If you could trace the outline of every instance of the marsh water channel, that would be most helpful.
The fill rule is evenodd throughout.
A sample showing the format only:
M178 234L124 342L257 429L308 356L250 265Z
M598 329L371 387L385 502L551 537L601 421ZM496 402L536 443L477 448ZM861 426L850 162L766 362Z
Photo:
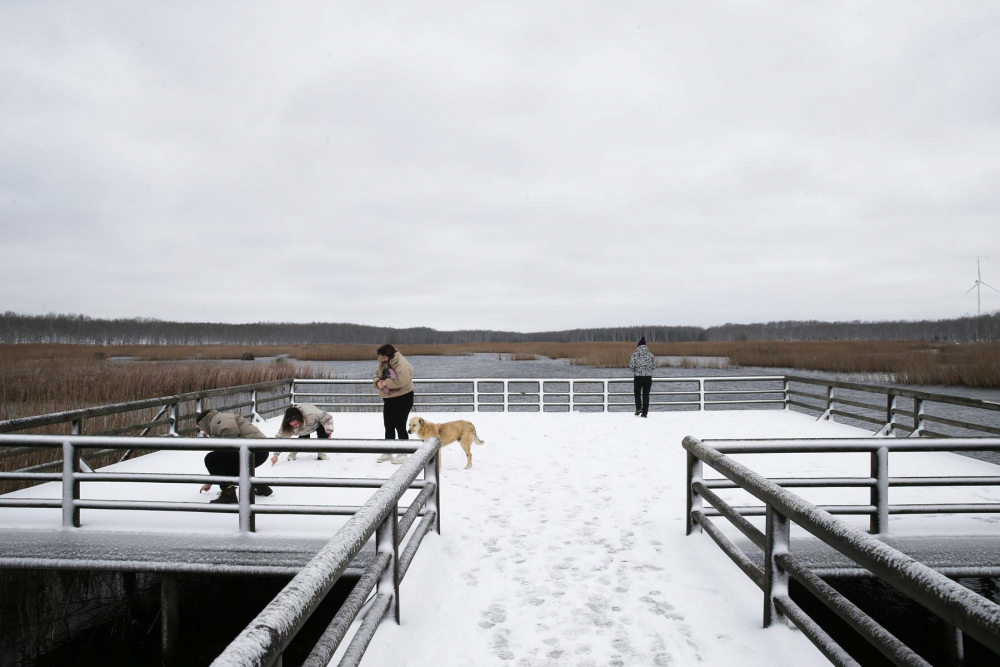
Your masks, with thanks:
M14 655L3 648L25 639L10 636L10 627L0 633L0 666L11 665L42 667L68 664L99 664L103 667L161 663L158 651L158 588L156 575L127 576L98 574L91 578L85 573L24 573L26 579L6 582L5 591L16 594L18 585L55 603L72 598L75 606L92 609L93 599L111 609L104 620L63 634L63 641L31 655ZM178 664L207 665L287 582L284 578L182 577L181 607L189 612L180 619L186 646ZM466 378L567 380L614 378L609 410L625 412L632 411L631 374L628 370L577 366L564 359L513 360L507 354L476 354L464 356L409 356L419 379L462 379ZM828 582L935 664L947 664L946 637L948 630L941 621L890 587L875 580L844 579ZM778 368L724 368L724 359L660 358L655 377L676 378L795 375L891 386L890 378L851 376ZM888 661L793 581L792 597L864 665L889 665ZM372 409L378 409L381 403L368 382L376 367L375 361L300 362L292 359L282 361L307 368L315 376L359 381L356 385L322 385L316 390L333 393L371 392ZM958 419L1000 426L1000 412L985 416L972 409L938 404L930 412ZM1000 402L1000 390L984 390L959 387L905 386L910 389ZM516 411L566 411L569 405L529 396L523 401L512 400L509 407ZM345 594L335 590L316 617L316 627L309 626L302 632L318 636ZM781 381L762 381L758 384L716 383L715 390L775 390L766 397L781 400ZM966 638L966 665L996 665L996 656ZM963 579L960 583L1000 603L1000 589L993 579ZM471 381L465 386L431 384L418 386L418 405L433 405L436 397L419 398L419 391L471 391ZM884 396L839 390L842 397L877 405ZM652 411L699 408L695 405L653 405ZM661 391L696 391L695 382L687 382ZM300 664L303 656L287 653L284 665ZM274 363L274 358L225 363L257 364ZM682 396L659 396L661 402L691 400ZM854 424L872 433L878 427L858 420ZM604 409L577 401L580 411ZM36 628L35 641L44 641L45 632ZM780 407L776 404L749 406L766 410ZM999 456L976 456L998 464ZM900 400L899 407L909 410L912 402ZM20 606L16 613L31 613L31 607ZM536 384L524 388L526 394L538 390ZM800 385L817 393L820 388ZM957 431L953 435L977 435ZM565 391L558 386L548 391Z

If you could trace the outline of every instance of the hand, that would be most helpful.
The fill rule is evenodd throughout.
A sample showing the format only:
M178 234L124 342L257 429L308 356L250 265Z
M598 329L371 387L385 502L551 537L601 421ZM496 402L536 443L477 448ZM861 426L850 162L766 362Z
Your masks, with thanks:
M333 435L333 433L331 432L326 435L327 440L328 439L332 439Z
M273 454L270 460L271 460L271 465L274 466L277 462L279 457L277 453Z
M204 484L200 489L199 493L202 493L210 491L212 486L211 484Z

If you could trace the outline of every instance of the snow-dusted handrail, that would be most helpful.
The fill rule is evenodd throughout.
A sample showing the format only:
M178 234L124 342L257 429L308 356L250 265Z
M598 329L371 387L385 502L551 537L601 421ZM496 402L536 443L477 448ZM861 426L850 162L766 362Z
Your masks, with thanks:
M615 408L632 410L632 375L624 377L582 378L418 378L413 380L415 387L455 384L472 386L470 390L426 392L417 390L414 410L432 411L437 408L462 408L476 412L485 409L508 412L512 408L555 408L573 411L580 409L610 411ZM788 398L785 376L759 376L654 377L649 406L696 406L703 411L706 406L768 404L786 407ZM369 379L296 379L292 387L292 402L306 401L328 409L380 408L381 402ZM712 389L714 383L782 382L782 386L768 389ZM353 393L300 390L310 385L345 386L360 386L363 391ZM697 385L693 388L674 391L665 390L672 385ZM537 384L535 391L511 385ZM628 391L611 391L622 385L628 385ZM566 390L549 388L554 384L567 386ZM763 398L745 398L753 395L767 395ZM335 399L364 399L356 402ZM657 400L672 396L677 400ZM630 400L617 400L613 397L626 397ZM489 390L483 390L482 385L489 385ZM598 384L599 391L592 390ZM433 396L431 401L422 400Z
M694 532L696 526L703 527L728 555L765 590L764 621L765 628L782 615L791 618L830 659L840 664L841 649L788 596L788 580L790 575L815 592L821 590L790 551L789 526L794 522L830 546L890 584L954 626L1000 654L1000 606L973 592L907 555L833 517L828 513L737 462L721 451L689 435L682 444L689 454L688 477L688 533ZM849 623L885 654L898 659L897 664L927 664L918 657L908 656L907 649L863 612L845 602L839 594L823 589L818 598ZM739 524L736 510L707 490L702 479L702 461L766 504L767 526L764 535L752 525ZM706 499L758 544L763 543L764 571L747 562L745 554L716 528L701 509L701 497ZM938 444L941 449L949 449L949 441ZM691 495L691 487L701 490L701 494Z
M391 595L393 599L389 609L394 609L398 623L398 602L399 566L397 538L396 509L400 498L408 489L419 473L436 466L439 441L431 438L402 464L400 468L361 508L240 634L211 665L219 667L240 667L272 665L277 659L367 541L378 531L376 550L378 554L391 552L392 558L378 579L378 596ZM429 511L438 512L436 503ZM369 577L369 583L374 585L374 577Z
M254 477L251 457L255 451L270 451L277 445L284 451L338 453L379 453L408 454L417 451L419 441L388 441L381 439L292 439L250 438L246 439L218 438L179 438L159 439L156 449L182 451L228 450L237 452L240 459L240 473L238 477L150 473L107 473L81 469L81 451L88 450L110 451L149 447L150 439L138 437L84 436L37 436L17 434L0 434L0 446L20 446L24 448L60 448L62 452L61 474L31 471L0 472L0 480L37 481L62 481L62 500L26 498L0 498L0 507L61 507L64 528L81 527L81 509L98 509L238 513L240 532L254 532L256 515L264 513L329 514L352 514L357 507L255 505L251 489L254 485L371 488L380 486L386 480L365 480L309 479L289 477ZM238 503L234 505L191 502L156 502L136 500L95 501L80 499L80 482L134 482L232 484L238 485Z

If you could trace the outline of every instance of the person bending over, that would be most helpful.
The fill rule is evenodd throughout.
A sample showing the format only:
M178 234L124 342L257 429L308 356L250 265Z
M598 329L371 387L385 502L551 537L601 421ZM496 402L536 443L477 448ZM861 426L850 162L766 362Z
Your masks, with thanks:
M310 438L311 434L315 432L317 438L332 438L334 427L332 415L309 403L297 403L292 405L286 410L277 434L276 438ZM297 452L290 452L286 459L293 462L297 456ZM328 460L327 454L320 452L317 455L318 460ZM273 466L278 460L278 453L274 453L271 460Z
M257 439L266 437L258 428L238 414L220 412L215 409L197 413L196 421L198 429L210 437L223 438L244 438ZM218 450L209 452L205 457L205 465L210 475L238 477L240 469L239 460L239 452L235 450ZM223 484L218 497L210 503L234 504L238 502L235 484ZM268 451L254 451L252 463L255 469L267 461ZM270 496L274 491L267 485L255 485L251 492L261 496ZM210 491L212 484L206 484L201 487L201 492Z

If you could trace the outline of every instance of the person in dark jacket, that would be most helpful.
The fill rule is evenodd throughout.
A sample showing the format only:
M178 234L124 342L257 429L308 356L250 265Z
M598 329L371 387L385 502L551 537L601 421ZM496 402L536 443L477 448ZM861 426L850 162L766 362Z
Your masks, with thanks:
M221 413L215 409L197 413L196 421L198 429L210 437L225 438L267 438L258 428L240 415L231 413ZM239 452L232 450L218 450L209 452L205 457L204 461L210 475L239 477ZM223 484L218 498L212 500L211 503L234 504L238 502L235 485ZM268 451L254 451L253 456L253 468L261 466L267 459ZM266 485L255 485L252 490L256 494L262 496L270 496L274 491ZM201 492L210 491L212 484L206 484L201 487Z
M407 424L408 416L414 403L413 368L401 353L391 344L384 344L376 351L380 362L373 380L374 385L383 401L383 417L385 432L385 439L390 440L408 440ZM385 454L378 458L378 463L388 460L396 464L402 463L406 458L405 453L392 457Z
M630 357L629 365L634 375L634 394L636 410L635 416L647 417L649 408L649 399L652 382L652 377L655 367L655 358L646 345L645 336L639 340L637 349Z

